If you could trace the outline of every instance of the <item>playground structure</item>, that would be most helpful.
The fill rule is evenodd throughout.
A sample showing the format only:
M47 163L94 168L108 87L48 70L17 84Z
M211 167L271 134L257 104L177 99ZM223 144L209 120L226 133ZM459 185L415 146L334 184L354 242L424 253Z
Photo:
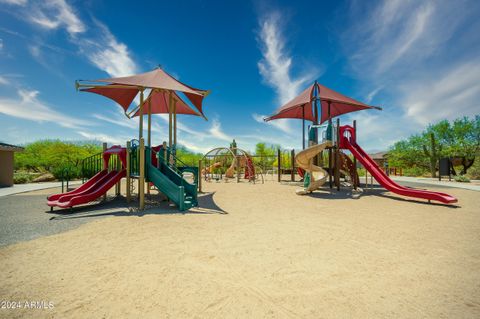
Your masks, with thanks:
M353 189L356 190L359 182L357 171L357 159L379 184L390 191L403 196L426 199L430 202L434 200L447 204L458 202L456 198L444 193L413 189L399 185L391 180L385 172L358 145L356 141L356 121L353 122L353 126L340 126L340 121L338 117L334 128L332 119L333 117L352 112L368 109L382 109L378 107L370 106L343 95L319 84L316 82L279 109L277 113L265 119L267 121L283 118L303 119L302 132L302 144L304 150L297 155L297 164L308 173L304 177L304 190L297 191L298 194L306 194L320 187L328 180L330 189L335 184L337 191L340 191L340 176L341 170L345 173L350 172ZM305 149L305 119L312 121L313 125L309 135L309 148ZM328 164L326 169L319 166L319 160L323 162L323 150L328 151ZM318 129L324 121L328 123L325 131L320 142ZM353 161L349 161L349 157L342 153L341 150L348 150L353 156ZM321 114L319 110L319 103L321 108Z
M135 188L133 184L134 178L138 180L137 191L140 211L145 208L145 186L150 194L150 186L154 186L182 211L198 205L197 199L198 167L185 166L176 156L177 132L177 114L187 114L206 118L202 109L203 98L208 95L209 91L197 89L180 82L159 68L152 71L131 76L90 81L76 81L76 88L82 91L102 95L116 102L124 109L125 115L129 118L139 116L139 139L128 141L124 147L117 145L107 149L105 144L103 154L97 154L95 158L85 159L95 164L94 168L89 166L89 175L93 176L84 184L78 188L66 194L56 194L49 197L47 204L51 207L71 208L76 205L85 204L105 195L107 191L115 185L117 196L120 192L120 185L122 178L126 177L126 196L127 202L131 201L132 193ZM151 130L152 114L161 114L162 112L169 115L168 144L152 147ZM143 115L148 115L147 138L147 146L143 136ZM114 168L110 165L110 155L117 155L120 159ZM194 107L189 106L176 92L182 92ZM139 104L134 106L133 110L129 110L136 96L139 96ZM188 182L184 177L185 172L193 176L193 182ZM98 157L103 158L103 165L98 165ZM147 99L143 98L145 93L149 93ZM121 163L121 168L117 167Z
M237 148L235 142L229 147L221 147L215 148L207 152L200 161L199 166L202 167L201 172L202 179L207 182L214 180L218 181L223 180L228 182L230 179L234 179L238 182L240 182L242 178L247 181L254 183L259 182L264 183L262 169L255 165L250 154L241 148Z

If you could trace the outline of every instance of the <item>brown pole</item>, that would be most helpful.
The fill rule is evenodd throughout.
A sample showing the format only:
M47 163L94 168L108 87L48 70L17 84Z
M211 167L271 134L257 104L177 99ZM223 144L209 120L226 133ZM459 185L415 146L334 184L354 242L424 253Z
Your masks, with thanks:
M354 173L354 177L353 175L354 181L354 189L356 190L359 182L360 181L356 180L357 172L357 160L355 156L353 157ZM356 120L353 121L354 134L356 137Z
M295 180L295 151L293 148L291 151L291 168L292 166L291 173L291 181L294 182Z
M331 190L333 188L332 181L332 149L330 146L328 149L328 164L329 182L329 186ZM332 128L331 109L331 103L332 102L328 101L328 127L331 128ZM327 132L327 136L328 134L330 132ZM332 137L333 139L333 134Z
M281 154L280 147L277 151L277 168L278 182L282 181L281 180Z
M130 160L131 142L129 141L127 141L126 146L127 146L126 155L126 197L127 203L130 202L131 198L131 191L130 164Z
M340 191L340 157L339 140L339 136L340 120L341 119L337 118L337 128L335 134L336 134L335 159L336 164L335 165L335 177L337 189L337 191Z
M305 149L305 104L302 108L302 149Z
M106 164L105 161L103 159L103 154L106 150L107 148L107 143L104 142L102 145L103 152L102 155L103 169L106 170L104 169L108 170L109 168L108 161ZM107 197L106 192L103 196L103 200L105 201ZM67 190L68 192L68 187Z
M175 99L173 106L173 115L174 131L173 143L176 150L177 142L177 114L176 105L177 101Z
M148 104L148 146L151 147L151 114L151 99L149 99Z
M171 151L172 143L172 94L170 90L169 92L169 103L168 107L169 117L169 147Z
M139 167L140 173L138 185L139 199L139 210L143 210L145 206L145 195L144 191L145 183L145 143L143 138L141 138L140 141L139 150L140 156L140 169Z
M143 136L143 103L144 93L144 89L143 87L140 91L140 99L139 116L139 141Z
M201 171L202 173L202 159L200 159L198 163L198 192L201 193L202 191L202 176L203 178Z
M143 114L144 92L143 87L140 92L140 128L139 141L140 145L139 150L140 154L139 159L139 168L140 172L138 182L139 204L139 210L143 210L145 205L144 201L145 173L145 146L143 136Z

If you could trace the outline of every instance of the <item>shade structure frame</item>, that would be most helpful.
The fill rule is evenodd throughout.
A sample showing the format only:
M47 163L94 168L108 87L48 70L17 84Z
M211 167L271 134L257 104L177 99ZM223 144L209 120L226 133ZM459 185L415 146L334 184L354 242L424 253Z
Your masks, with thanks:
M366 109L373 109L382 110L382 108L377 106L368 105L353 99L322 85L316 81L304 90L296 97L282 106L272 115L264 119L265 121L269 121L282 118L297 119L303 119L308 120L316 124L322 124L328 120L327 111L329 101L332 113L331 111L331 117L334 117L349 113ZM314 101L313 92L316 88L319 92L320 106L322 112L318 123L315 123L316 117L311 109L308 109L305 116L301 116L301 109Z

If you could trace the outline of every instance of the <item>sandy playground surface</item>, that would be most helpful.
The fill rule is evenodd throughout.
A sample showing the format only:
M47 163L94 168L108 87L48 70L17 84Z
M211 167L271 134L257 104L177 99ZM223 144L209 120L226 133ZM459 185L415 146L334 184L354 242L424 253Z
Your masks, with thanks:
M295 196L295 186L270 182L265 184L208 183L204 185L205 195L202 201L207 208L193 210L185 214L173 214L167 209L151 209L142 214L125 210L106 218L96 219L66 232L0 248L0 300L23 302L27 300L53 302L53 309L0 309L0 318L331 318L480 318L480 200L478 192L456 189L440 189L459 198L459 209L399 199L390 193L378 190L368 192L358 199L352 199L346 191L339 193L318 192L312 197ZM37 207L41 215L46 207Z

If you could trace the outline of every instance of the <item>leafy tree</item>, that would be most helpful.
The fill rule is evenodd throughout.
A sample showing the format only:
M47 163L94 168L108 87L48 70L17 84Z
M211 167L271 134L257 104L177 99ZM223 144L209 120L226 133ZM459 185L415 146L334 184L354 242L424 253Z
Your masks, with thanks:
M436 168L438 160L443 157L463 157L468 160L463 162L464 167L461 174L465 174L467 170L474 162L480 150L480 114L471 119L467 117L457 119L452 122L445 120L429 125L422 133L410 136L409 138L397 142L389 149L389 163L391 167L414 168L417 172L421 170L430 171L432 177L436 177Z

